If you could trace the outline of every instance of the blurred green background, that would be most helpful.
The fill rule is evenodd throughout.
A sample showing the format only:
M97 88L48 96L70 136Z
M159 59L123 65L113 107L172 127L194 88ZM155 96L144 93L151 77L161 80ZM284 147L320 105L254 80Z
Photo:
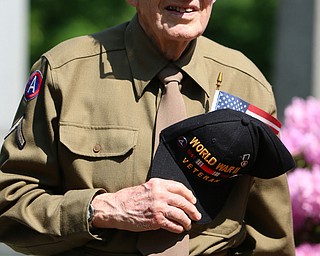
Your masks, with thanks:
M46 0L31 0L30 13L31 11L30 24L30 65L36 61L41 54L60 42L64 40L72 37L96 32L131 19L135 12L135 10L127 4L125 0L76 0L68 1ZM268 79L272 82L273 74L274 40L276 19L279 2L278 0L270 0L266 1L256 0L217 0L213 10L212 17L209 25L205 34L208 37L226 46L240 50L252 60L262 71Z

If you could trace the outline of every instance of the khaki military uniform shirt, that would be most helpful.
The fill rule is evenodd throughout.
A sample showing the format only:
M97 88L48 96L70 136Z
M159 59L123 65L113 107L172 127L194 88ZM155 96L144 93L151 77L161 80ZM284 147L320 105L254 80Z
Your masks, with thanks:
M22 99L15 118L15 126L6 138L1 152L0 193L0 240L20 252L38 255L59 254L68 255L140 255L136 248L137 233L113 229L99 230L89 230L87 218L88 204L97 192L115 192L123 188L144 183L152 161L155 118L161 94L156 74L169 63L155 48L144 33L135 17L132 21L93 35L70 40L45 53L32 69L42 71L43 83L39 92L34 98ZM212 224L204 226L194 225L190 233L190 255L206 255L232 248L243 255L293 255L293 245L290 201L285 176L269 180L253 179L244 175L238 182L224 208ZM275 103L271 87L256 67L240 53L219 45L201 36L176 64L185 72L182 91L189 117L210 111L219 73L223 72L222 90L238 96L276 116Z

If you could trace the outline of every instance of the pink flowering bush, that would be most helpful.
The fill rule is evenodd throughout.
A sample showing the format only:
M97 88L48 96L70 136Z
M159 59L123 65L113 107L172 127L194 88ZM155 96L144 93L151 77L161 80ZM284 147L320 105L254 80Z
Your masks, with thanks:
M293 155L298 156L300 155L308 164L313 165L320 165L320 102L314 98L311 97L306 100L299 98L294 98L291 105L288 106L285 111L285 121L284 126L281 133L281 138L284 143L288 148Z
M299 256L320 256L320 244L310 245L312 244L303 244L298 247L297 247L296 251L296 255Z
M308 99L294 98L291 105L286 108L284 124L281 134L281 139L295 158L297 164L297 168L288 174L288 179L292 206L295 237L295 241L297 246L296 251L297 256L305 256L303 255L313 256L320 255L320 102L314 98L310 97Z

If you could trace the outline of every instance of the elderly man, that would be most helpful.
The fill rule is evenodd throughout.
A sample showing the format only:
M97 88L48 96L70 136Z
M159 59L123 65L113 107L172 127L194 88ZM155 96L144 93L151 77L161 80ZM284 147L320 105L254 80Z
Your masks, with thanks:
M274 115L276 110L273 94L270 86L258 69L240 53L217 44L201 36L209 21L214 0L127 0L137 10L137 14L131 21L95 34L66 41L44 54L33 67L30 78L16 115L14 124L6 138L1 152L0 195L0 240L16 250L26 254L45 255L143 255L137 244L148 230L162 230L177 235L187 231L189 238L187 246L190 255L294 255L290 205L286 177L282 176L269 180L257 179L236 183L238 193L226 198L227 209L222 210L217 221L202 226L194 224L202 218L195 204L197 199L189 189L179 182L157 178L147 179L155 149L154 143L157 138L155 130L158 109L163 89L157 74L169 65L174 66L183 75L181 92L186 109L187 118L210 111L217 84L225 91L234 94ZM241 208L236 202L243 202ZM153 244L162 243L157 239Z

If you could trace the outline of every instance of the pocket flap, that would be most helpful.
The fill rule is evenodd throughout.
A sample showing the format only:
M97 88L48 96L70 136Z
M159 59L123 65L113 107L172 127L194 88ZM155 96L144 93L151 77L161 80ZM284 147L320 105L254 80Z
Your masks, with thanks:
M119 126L90 126L66 123L62 122L60 124L60 139L61 143L65 145L70 151L76 154L92 157L106 157L123 156L136 146L138 134L138 130L131 127Z

